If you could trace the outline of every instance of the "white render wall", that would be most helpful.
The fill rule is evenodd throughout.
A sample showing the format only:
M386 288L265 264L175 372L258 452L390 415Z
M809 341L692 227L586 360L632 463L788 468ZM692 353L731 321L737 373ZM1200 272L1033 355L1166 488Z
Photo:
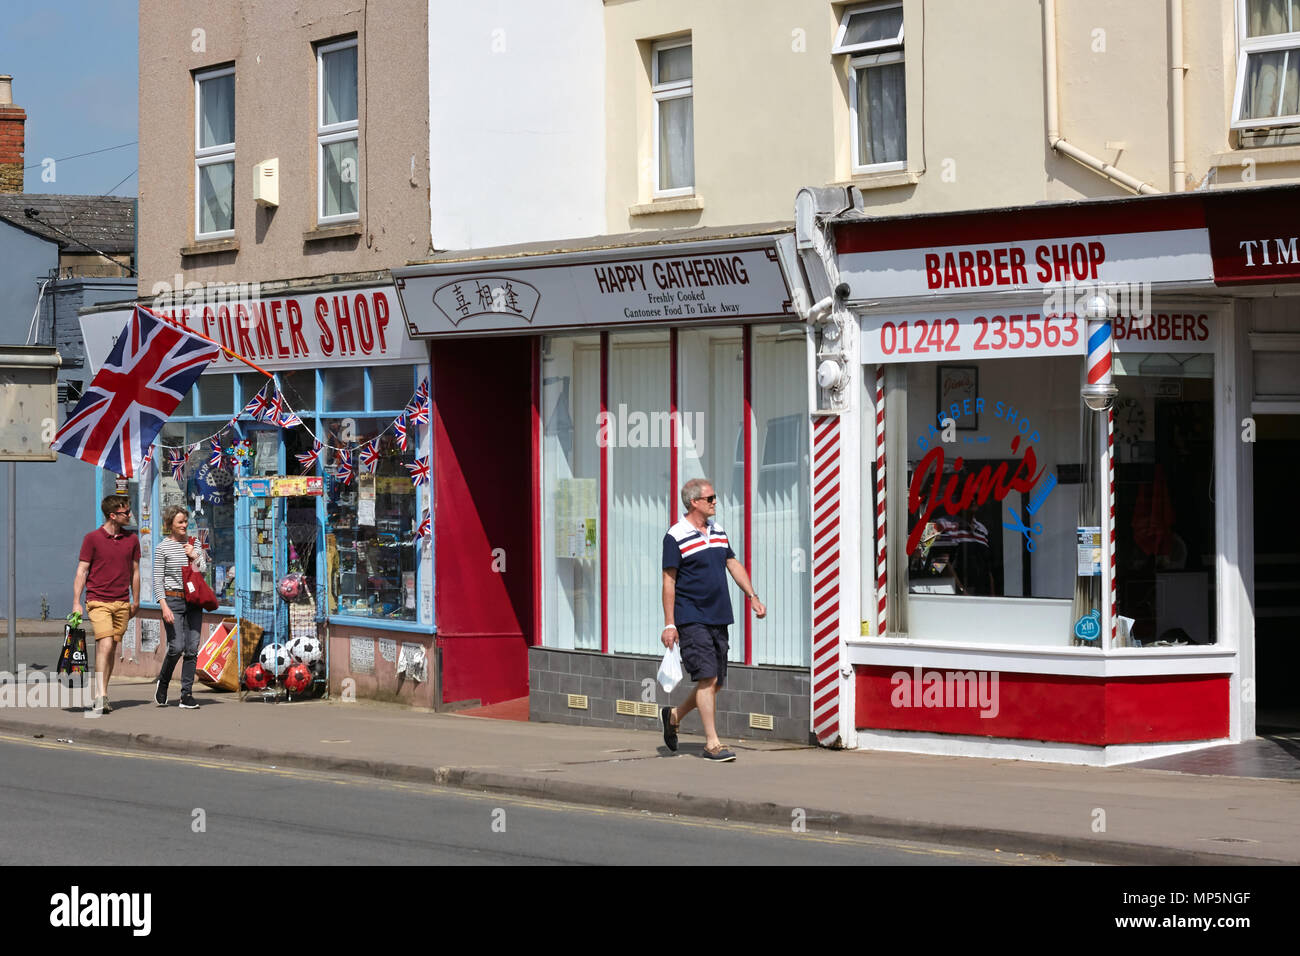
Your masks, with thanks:
M521 242L595 235L605 232L604 10L600 0L429 0L430 201L432 244L437 250L477 248Z

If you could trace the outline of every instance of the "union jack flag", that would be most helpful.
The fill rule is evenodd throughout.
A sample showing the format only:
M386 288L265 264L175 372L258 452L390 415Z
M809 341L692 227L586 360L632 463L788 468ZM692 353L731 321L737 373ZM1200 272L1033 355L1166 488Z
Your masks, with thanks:
M404 413L398 415L394 423L394 429L398 445L401 451L406 451L408 446L408 435L406 418Z
M378 440L376 439L368 442L362 446L360 454L360 461L368 473L374 473L380 460L380 456L378 446Z
M288 428L300 426L303 422L296 412L291 412L278 421L281 428Z
M219 442L215 439L210 442L212 450L212 454L209 460L209 466L217 468L222 468L225 457Z
M187 459L187 455L178 451L168 452L168 464L172 472L173 479L179 483L184 483L184 473Z
M263 419L274 423L280 423L284 416L284 401L280 392L275 389L274 396L266 413Z
M135 477L138 461L202 372L219 353L221 348L136 306L110 354L70 416L56 434L52 447L56 450L128 478Z
M405 412L408 420L408 424L429 424L429 406L426 400L426 402L408 406Z
M265 420L272 403L267 393L271 383L268 382L249 402L242 411L241 415L246 414L251 416L256 420Z
M418 538L431 537L431 525L430 516L427 511L416 530L415 535Z
M347 451L339 451L339 458L336 470L336 477L343 485L349 485L355 477L356 473L353 466L351 458L351 453Z
M427 404L430 397L429 384L427 378L421 380L415 394L415 399L417 403L423 404Z
M295 455L295 458L299 461L303 468L304 472L310 471L316 468L320 452L322 448L322 443L318 441L314 441L310 452Z
M430 469L428 456L424 458L419 458L413 463L404 463L404 465L411 473L411 477L415 485L418 486L428 483L430 478Z
M152 461L152 457L154 448L151 444L149 448L141 461L140 469L143 473L148 467Z

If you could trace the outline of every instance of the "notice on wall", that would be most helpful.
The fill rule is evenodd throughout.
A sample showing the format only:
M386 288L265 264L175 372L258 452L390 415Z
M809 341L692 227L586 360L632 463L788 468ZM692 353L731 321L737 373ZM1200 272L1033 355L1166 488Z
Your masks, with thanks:
M121 659L130 659L134 660L137 643L137 618L131 618L128 622L121 642L122 648Z
M140 649L142 654L154 654L161 642L161 622L156 619L144 619L141 624L141 636Z
M397 669L398 674L416 682L422 682L427 680L427 654L424 646L420 644L403 642L401 652L401 660L398 664Z
M353 674L373 674L375 665L375 641L371 638L354 637L350 637L350 669Z
M397 659L397 642L393 639L382 639L378 639L380 656L387 662L391 663L395 663Z
M402 579L402 583L403 603L405 608L414 610L416 606L416 576L414 571L403 572Z
M433 611L432 584L425 582L420 589L420 619L422 623L431 623L433 619Z
M597 555L597 532L598 496L596 479L576 478L558 480L555 494L555 548L557 557L577 559L594 559Z
M1102 549L1102 536L1100 527L1077 527L1077 544L1078 560L1077 577L1095 577L1101 575Z

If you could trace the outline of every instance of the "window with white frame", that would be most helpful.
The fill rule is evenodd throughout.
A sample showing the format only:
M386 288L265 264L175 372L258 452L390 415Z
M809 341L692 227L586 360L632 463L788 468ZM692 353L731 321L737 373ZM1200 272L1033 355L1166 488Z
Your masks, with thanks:
M318 88L318 224L328 224L357 219L359 214L359 167L358 142L359 138L357 42L354 38L317 47Z
M196 238L219 238L233 235L234 178L235 162L235 77L233 67L195 74L195 198L196 204L195 227Z
M843 12L832 53L850 55L849 97L852 126L852 164L855 172L906 168L907 138L903 10L901 1L850 7Z
M662 41L654 45L652 60L652 94L654 102L655 142L655 196L689 195L694 191L693 96L692 49L690 38Z
M1300 0L1237 0L1239 55L1232 127L1236 129L1300 125Z

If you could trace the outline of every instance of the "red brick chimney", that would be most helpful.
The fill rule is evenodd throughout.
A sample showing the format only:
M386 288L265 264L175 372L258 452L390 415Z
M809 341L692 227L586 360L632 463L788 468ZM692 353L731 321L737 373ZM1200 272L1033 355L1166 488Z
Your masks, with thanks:
M24 188L25 112L22 108L14 105L12 99L12 75L0 75L0 193L22 193Z

